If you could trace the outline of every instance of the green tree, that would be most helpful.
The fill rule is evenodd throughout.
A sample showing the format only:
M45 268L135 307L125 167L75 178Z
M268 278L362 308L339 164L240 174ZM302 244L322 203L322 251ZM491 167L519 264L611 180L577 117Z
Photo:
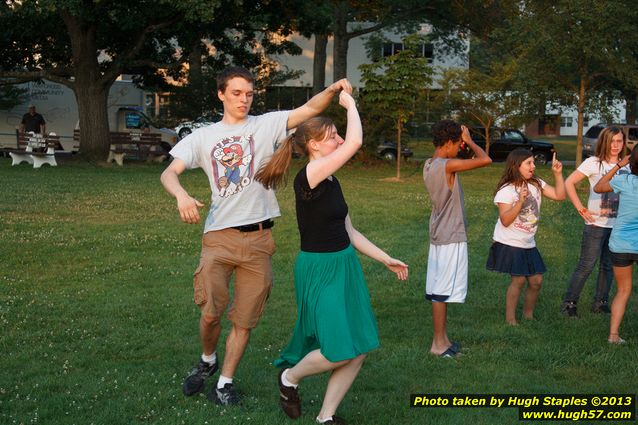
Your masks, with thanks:
M151 0L132 2L64 0L25 0L4 2L0 7L0 26L3 30L4 39L0 46L0 77L13 79L17 82L41 79L47 79L67 86L74 91L78 106L83 154L91 158L104 158L109 147L108 134L107 100L109 89L120 74L143 67L154 65L149 57L157 58L160 53L170 57L170 48L158 53L156 39L170 37L169 28L181 20L210 19L216 11L220 0L191 0L187 1Z
M257 0L245 0L238 4L235 0L221 0L220 13L216 13L211 19L204 21L183 20L174 27L175 38L166 41L174 46L176 40L179 47L175 52L174 58L180 64L187 65L173 68L178 71L171 76L183 83L180 87L172 87L171 112L181 118L193 118L215 109L221 110L221 102L217 99L215 77L218 72L232 63L253 70L257 79L255 85L257 93L261 94L267 85L283 81L298 76L299 72L291 71L269 59L268 54L285 54L296 55L301 53L301 48L277 35L287 35L292 31L299 4L280 0L265 2ZM263 99L258 95L255 104L256 111L262 103Z
M497 124L518 127L526 123L537 112L536 103L529 100L525 94L515 88L513 79L517 68L515 62L499 63L494 62L483 71L481 68L461 69L450 69L444 72L440 81L441 89L434 94L434 104L443 114L463 121L478 124L485 128L486 152L489 153L490 143L490 129Z
M422 96L432 81L432 70L425 57L420 57L417 51L424 39L418 35L412 35L403 40L405 49L394 55L383 58L371 64L360 65L364 87L361 96L362 110L371 119L380 121L390 118L396 131L397 147L397 171L396 178L400 180L401 160L401 138L405 123L414 115L415 105Z
M321 91L325 83L326 49L329 36L333 36L333 77L334 81L347 77L347 60L350 40L385 29L408 33L415 31L419 25L428 22L434 26L434 36L445 40L453 48L460 47L458 29L468 28L468 9L476 10L480 14L485 8L479 6L480 2L451 2L443 0L377 0L371 1L349 0L334 0L324 1L317 0L303 2L307 6L300 12L298 31L306 37L315 36L315 55L313 61L313 92Z
M12 108L24 102L25 100L24 96L28 90L15 86L11 85L0 85L0 110L7 110Z
M292 21L295 31L308 39L314 36L313 63L312 79L313 77L312 91L313 95L318 93L325 88L325 70L327 58L327 45L329 36L332 34L332 23L333 19L331 3L323 0L296 0L287 2L296 11L296 18Z
M521 3L519 19L510 21L508 42L513 46L514 53L519 65L519 81L528 86L528 92L536 91L545 95L546 99L576 109L578 114L576 163L581 164L584 115L603 114L608 111L609 103L607 97L614 88L621 84L627 93L638 87L638 78L635 71L638 67L637 55L638 41L635 23L638 19L638 11L631 0L591 0L586 2L574 0L529 0Z
M278 65L266 59L267 52L294 53L294 44L285 41L281 42L272 37L273 32L285 33L290 30L284 23L289 17L282 1L261 2L256 0L190 0L177 2L168 0L150 0L130 2L65 0L24 0L0 4L0 25L4 38L0 48L0 78L6 78L15 83L33 80L46 79L66 85L74 91L78 105L83 155L93 158L104 158L109 147L108 132L107 100L109 89L117 77L124 73L138 75L137 81L144 88L167 88L165 76L179 78L188 75L181 64L189 62L193 82L190 93L190 103L200 110L211 107L211 103L204 104L215 92L210 83L218 70L231 63L242 65L254 70L264 84L290 75L278 70Z

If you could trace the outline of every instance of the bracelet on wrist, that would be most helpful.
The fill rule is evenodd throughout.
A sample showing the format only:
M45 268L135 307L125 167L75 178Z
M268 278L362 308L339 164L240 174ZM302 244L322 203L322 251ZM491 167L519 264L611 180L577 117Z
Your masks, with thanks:
M583 214L588 211L586 207L584 207L580 209L579 208L578 213L582 215Z

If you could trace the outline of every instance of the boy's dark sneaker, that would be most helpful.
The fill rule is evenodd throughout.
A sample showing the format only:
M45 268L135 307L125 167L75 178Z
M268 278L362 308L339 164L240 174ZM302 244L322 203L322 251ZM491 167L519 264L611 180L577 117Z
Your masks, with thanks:
M301 414L301 403L298 392L298 388L286 386L282 383L282 375L286 369L282 368L278 375L278 383L280 395L280 404L285 414L292 419L300 418Z
M183 384L183 395L190 396L203 391L205 379L213 375L218 369L217 363L212 364L212 365L200 359L198 364L191 372L185 380Z
M565 302L562 304L561 311L564 314L569 317L578 317L576 303L569 301L570 302Z
M235 389L232 383L226 383L222 389L218 389L216 385L213 388L208 397L209 400L214 402L219 405L226 406L232 406L240 404L241 400L240 396Z
M611 313L610 309L608 305L607 301L601 300L597 301L594 301L591 308L592 313L598 314L603 313Z

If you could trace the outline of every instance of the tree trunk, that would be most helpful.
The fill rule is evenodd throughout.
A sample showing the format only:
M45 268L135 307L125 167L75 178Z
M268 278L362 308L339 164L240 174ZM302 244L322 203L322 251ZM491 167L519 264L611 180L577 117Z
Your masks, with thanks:
M109 122L107 102L109 90L118 74L114 69L108 70L109 77L104 76L107 72L101 69L96 55L97 47L96 37L97 29L96 25L86 25L70 13L62 12L63 20L67 26L71 42L73 54L75 82L67 84L73 89L78 107L80 138L80 155L92 160L106 160L109 149Z
M202 53L201 42L200 40L196 40L191 47L191 50L188 56L189 70L189 83L191 87L193 99L194 101L199 103L198 106L200 116L206 109L201 103L204 98L204 94L202 72Z
M109 148L109 119L108 115L107 102L109 87L100 90L94 85L82 83L78 77L74 90L78 107L80 131L80 151L81 155L89 159L96 160L106 160Z
M340 1L335 7L335 23L334 34L333 57L333 82L347 77L347 58L349 39L347 28L348 20L348 10L349 6L347 1Z
M400 181L401 175L400 171L401 169L401 135L402 120L401 117L397 118L397 173L396 177L398 181L399 179Z
M491 143L490 137L491 139L490 127L491 129L492 120L490 119L489 118L487 122L481 122L484 128L485 146L485 151L489 156L489 152Z
M327 57L327 48L328 36L325 34L315 34L313 66L313 86L312 91L313 95L317 94L323 90L325 86L325 69Z
M587 76L581 75L579 88L579 92L577 109L578 113L577 124L577 144L576 151L575 166L577 167L581 164L582 160L583 136L584 112L585 106L586 94Z
M636 119L638 115L637 104L636 100L638 95L635 91L632 90L623 92L625 98L626 104L626 123L632 125L636 123Z

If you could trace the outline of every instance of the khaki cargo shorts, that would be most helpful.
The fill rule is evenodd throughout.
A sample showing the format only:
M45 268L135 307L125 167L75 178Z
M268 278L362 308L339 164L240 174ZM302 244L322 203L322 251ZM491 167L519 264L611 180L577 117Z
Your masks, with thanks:
M270 229L246 232L231 228L204 233L200 262L194 274L194 300L201 310L201 314L211 316L217 323L230 302L229 287L232 273L235 272L235 279L232 304L228 311L227 318L236 325L248 329L254 328L262 314L271 290L273 279L271 258L275 251L275 243Z

